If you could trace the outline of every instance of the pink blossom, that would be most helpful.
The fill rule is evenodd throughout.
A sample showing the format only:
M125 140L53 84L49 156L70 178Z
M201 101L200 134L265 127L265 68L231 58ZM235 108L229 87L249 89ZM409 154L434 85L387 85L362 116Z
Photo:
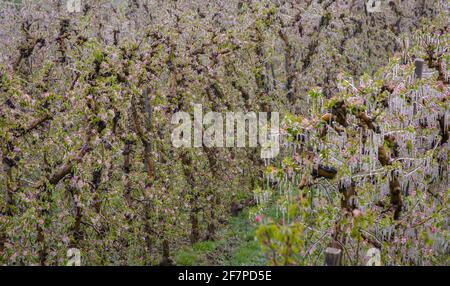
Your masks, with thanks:
M262 217L259 215L258 215L255 217L255 221L258 223L260 223L262 221Z
M358 209L354 209L352 212L352 213L354 217L358 217L358 216L362 215L362 212Z

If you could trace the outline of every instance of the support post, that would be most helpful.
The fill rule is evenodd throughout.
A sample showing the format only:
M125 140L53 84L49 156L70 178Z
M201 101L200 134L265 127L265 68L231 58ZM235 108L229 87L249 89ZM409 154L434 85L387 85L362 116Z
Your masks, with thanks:
M325 251L325 266L340 266L341 256L342 250L340 249L335 248L331 247L328 247Z
M422 78L423 74L423 70L424 60L422 59L416 59L415 62L415 78L420 79Z

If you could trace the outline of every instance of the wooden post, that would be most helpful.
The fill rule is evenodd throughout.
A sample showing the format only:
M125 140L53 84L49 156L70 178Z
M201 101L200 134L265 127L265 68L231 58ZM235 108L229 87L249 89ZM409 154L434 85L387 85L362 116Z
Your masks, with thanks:
M325 251L325 266L340 266L340 263L342 250L336 248L328 247Z
M424 61L423 59L416 59L415 62L415 78L419 78L418 79L422 78L423 73L423 69Z

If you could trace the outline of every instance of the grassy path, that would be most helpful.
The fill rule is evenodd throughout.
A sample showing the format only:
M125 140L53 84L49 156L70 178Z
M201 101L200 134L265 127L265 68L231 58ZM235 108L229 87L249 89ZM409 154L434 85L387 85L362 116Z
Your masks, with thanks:
M192 247L186 247L176 252L174 258L177 265L182 265L186 266L191 265L232 265L237 266L244 265L248 266L257 265L265 265L265 260L258 243L255 239L255 227L248 219L248 213L245 211L236 217L231 217L228 225L218 235L221 240L213 241L205 241L194 244Z

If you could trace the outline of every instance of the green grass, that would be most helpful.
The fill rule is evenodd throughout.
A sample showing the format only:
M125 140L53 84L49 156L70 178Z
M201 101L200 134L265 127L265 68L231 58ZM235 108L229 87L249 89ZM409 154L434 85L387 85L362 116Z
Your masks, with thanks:
M265 261L258 243L255 239L255 225L248 220L248 212L242 212L239 216L231 218L228 225L224 226L224 229L217 235L222 239L215 241L205 241L199 242L190 247L185 247L176 252L174 258L176 264L184 266L201 265L226 265L230 266L234 265L239 266L265 265Z
M177 252L177 253L174 258L176 265L189 266L199 265L198 264L198 254L194 251L192 249L186 248Z
M213 241L202 241L204 242L199 242L193 245L193 249L198 252L208 252L213 251L216 247L216 243Z
M177 265L189 266L200 265L208 265L208 259L207 255L215 250L216 246L216 242L212 241L203 241L195 244L191 247L185 247L177 252L174 258Z
M247 266L264 265L264 258L261 256L259 244L255 241L250 241L252 242L247 242L238 247L234 252L231 258L226 261L225 265L234 266Z

